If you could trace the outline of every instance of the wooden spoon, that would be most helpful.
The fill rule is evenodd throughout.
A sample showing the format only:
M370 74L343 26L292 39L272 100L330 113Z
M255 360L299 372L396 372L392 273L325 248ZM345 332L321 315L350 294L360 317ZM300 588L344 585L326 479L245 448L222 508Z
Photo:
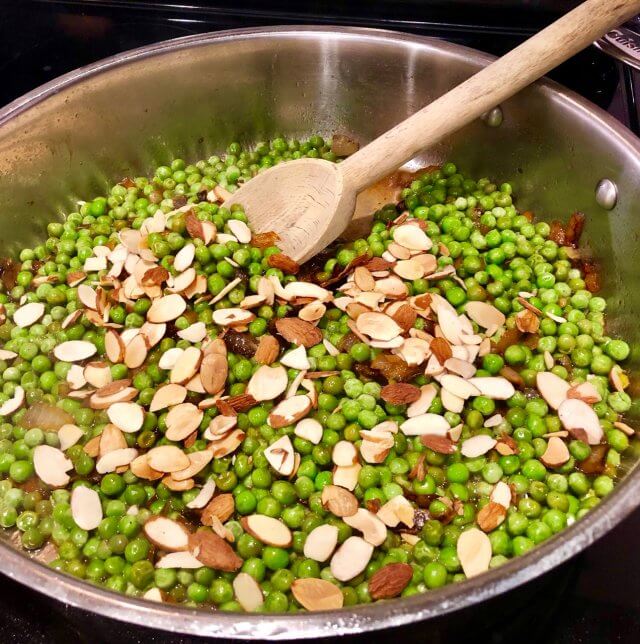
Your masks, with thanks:
M352 217L357 193L395 170L418 153L459 129L542 76L614 27L640 12L640 0L588 0L507 54L379 137L339 164L319 159L306 158L279 164L257 175L235 192L223 205L242 204L254 231L275 231L280 237L279 247L296 261L305 261L323 249L343 232Z

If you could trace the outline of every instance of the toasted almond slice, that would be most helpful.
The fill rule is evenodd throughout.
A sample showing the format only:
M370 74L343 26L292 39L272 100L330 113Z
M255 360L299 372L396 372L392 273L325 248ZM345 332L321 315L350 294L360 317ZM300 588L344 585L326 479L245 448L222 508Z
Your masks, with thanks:
M495 400L506 400L512 397L516 391L513 386L506 378L499 376L492 377L474 377L469 379L468 382L478 389L482 395Z
M358 482L358 477L362 467L358 462L350 466L340 466L336 467L333 473L333 481L336 486L342 487L350 491L354 490Z
M294 450L289 436L285 435L280 438L264 450L264 455L267 459L270 465L280 474L284 476L289 476L293 473L294 463Z
M172 293L182 293L193 283L196 278L196 272L194 268L190 268L174 277L172 281L169 282L170 286L167 290Z
M330 301L332 298L332 293L326 289L310 282L293 281L287 284L283 290L283 299L290 300L297 298L309 298L314 300L318 300L322 302Z
M187 455L190 462L189 466L183 470L176 471L171 474L171 478L177 481L183 481L191 478L195 476L204 469L213 458L213 454L208 450L202 450L200 451L192 452Z
M301 345L284 354L280 360L280 363L284 366L299 370L308 370L311 366L308 359L305 347Z
M429 434L445 436L450 429L450 425L443 416L432 413L425 413L408 419L400 425L400 429L406 436L417 436Z
M232 582L233 589L236 599L242 608L248 612L254 612L261 608L264 602L264 597L261 589L259 585L252 576L244 572L239 572ZM235 221L239 224L244 222ZM229 224L233 220L229 220Z
M407 259L396 262L392 271L405 280L411 281L422 278L424 275L424 270L422 262L412 259Z
M375 281L372 276L370 271L366 267L362 266L359 266L355 268L353 276L355 283L361 291L372 291L375 286Z
M261 514L254 514L243 518L241 522L244 529L255 538L264 543L272 546L286 548L290 546L292 542L292 534L290 530L284 523L277 519Z
M344 517L343 520L346 524L362 532L363 538L369 543L374 546L379 546L384 542L387 536L387 529L383 521L374 514L368 510L360 507L354 515Z
M125 349L125 345L120 336L114 329L108 329L105 335L105 351L109 360L114 363L121 363L124 359Z
M76 444L84 435L83 431L77 426L73 424L65 424L58 430L59 448L63 451Z
M635 430L631 427L625 423L620 421L617 421L613 423L616 428L619 429L629 436L634 436L635 434Z
M212 479L208 479L195 498L186 504L187 507L191 509L202 509L209 503L212 498L215 491L215 483Z
M54 347L54 354L57 359L66 362L75 362L84 360L90 357L96 353L97 349L93 343L87 341L73 340L71 341L64 342Z
M453 393L449 389L441 388L440 395L443 407L448 411L454 413L460 413L463 411L465 399Z
M505 315L494 306L488 303L480 301L469 301L464 308L469 317L480 326L486 329L486 334L489 338L500 328L505 324L506 320Z
M268 423L272 428L277 429L296 423L307 415L312 407L311 399L305 395L297 395L284 400L274 407L268 417Z
M138 390L132 387L125 387L105 395L101 395L100 392L107 389L106 387L92 394L90 400L90 407L94 409L106 409L116 402L126 402L131 400L138 395Z
M89 384L99 389L100 388L105 386L113 381L110 368L107 363L101 362L93 362L86 365L83 371L84 378Z
M239 243L244 244L250 243L252 235L251 231L247 225L247 224L239 220L234 219L230 219L226 222L228 227L231 232L235 237Z
M484 423L484 427L491 428L495 427L501 424L505 420L501 414L495 414L487 419Z
M477 528L471 528L461 533L457 543L457 553L460 563L467 578L470 578L488 570L492 554L491 542L486 534Z
M219 415L211 420L207 429L203 437L208 440L215 440L225 435L235 427L237 423L237 416L229 416Z
M344 602L344 598L342 592L335 584L320 578L301 578L294 581L291 587L291 591L296 601L309 611L326 611L342 608Z
M305 541L303 551L304 556L319 562L324 562L331 556L337 546L338 536L338 529L335 525L324 524L313 529L308 535Z
M331 559L330 568L334 577L340 581L344 582L348 581L363 572L370 560L373 553L374 547L362 538L355 536L351 536L341 545Z
M550 438L547 444L547 448L540 458L545 465L553 468L560 467L566 463L571 457L567 446L561 438L555 436Z
M432 246L432 242L422 229L414 225L407 224L398 226L393 232L393 238L396 243L410 250L426 251L430 250Z
M195 343L203 341L207 334L205 324L202 322L198 322L191 325L185 329L178 331L177 335L181 338L190 342Z
M601 401L602 398L599 392L591 382L586 381L573 386L568 390L567 395L568 398L577 398L588 404L594 404Z
M415 522L415 510L409 501L401 495L397 495L385 503L377 512L377 516L385 525L393 528L397 527L400 522L404 523L407 527L412 528Z
M202 359L202 353L200 349L196 347L188 347L178 358L174 366L171 370L169 381L172 383L177 384L186 384L197 372Z
M172 407L166 416L165 420L167 429L165 435L170 440L176 442L183 440L198 428L203 418L204 412L195 405L187 402Z
M66 377L66 381L68 382L70 387L75 390L80 389L86 384L86 379L84 375L84 370L81 366L77 365L71 365Z
M265 303L266 298L264 296L255 294L247 296L240 302L239 307L245 309L251 309L260 306Z
M220 326L228 326L230 327L246 325L254 319L255 315L249 311L239 308L226 308L213 311L213 322Z
M139 478L152 481L163 477L163 473L153 469L149 466L146 452L132 460L129 466L132 473Z
M437 390L433 384L430 384L421 386L420 391L420 398L408 406L406 413L408 418L412 418L426 413L431 405L437 394Z
M349 467L358 461L358 455L354 444L349 441L341 440L336 443L332 452L332 459L335 465Z
M501 505L508 510L511 504L512 497L512 493L511 489L508 484L500 480L494 487L491 493L490 498L491 502L497 503Z
M568 430L581 429L586 432L589 444L594 445L601 443L603 435L603 431L597 415L589 405L581 400L570 398L561 403L558 409L558 416L563 426Z
M445 368L449 371L456 374L465 379L469 379L475 375L476 369L472 363L453 357L446 360L444 364Z
M172 406L181 404L186 399L187 391L184 386L177 384L167 384L157 389L150 404L149 411L151 412L155 412Z
M276 320L276 328L278 333L286 340L291 343L309 348L314 346L322 341L323 337L322 331L311 323L298 318L289 317Z
M340 351L332 344L327 340L323 338L323 344L327 350L328 354L333 357L339 355Z
M555 410L567 399L567 395L570 388L570 384L552 372L543 372L537 372L536 381L536 385L540 393L546 402Z
M33 455L33 463L36 475L46 484L52 487L61 487L65 486L69 483L70 478L67 472L73 468L73 463L64 454L61 450L47 445L39 445L34 448Z
M497 442L493 437L483 434L479 434L468 439L462 442L460 449L462 455L472 459L485 454L489 451L494 448Z
M190 465L189 458L182 450L175 446L166 445L152 448L147 454L148 463L150 467L160 472L170 473L183 470Z
M158 547L170 552L184 551L188 549L189 543L189 532L182 524L163 516L155 516L146 521L143 527L143 530L148 539Z
M269 279L265 277L261 277L258 283L257 290L257 294L265 298L265 303L270 306L272 306L274 302L275 292L273 283Z
M454 442L455 443L459 440L462 432L463 426L462 422L456 426L450 429L448 433L450 440Z
M390 317L383 313L373 312L368 312L360 315L356 321L357 328L361 333L366 335L375 340L387 341L392 340L402 333L402 330L396 322Z
M154 323L164 323L174 320L182 315L186 309L186 302L180 294L174 293L156 299L152 302L151 306L147 312L147 321Z
M195 244L187 244L176 254L173 265L176 271L180 273L188 269L192 265L195 255Z
M279 396L286 390L288 382L286 370L283 366L271 367L267 365L263 365L253 374L247 386L246 391L257 401L273 400Z
M402 246L394 241L392 241L387 248L388 253L392 256L393 259L406 260L410 259L411 255L411 251L403 246Z
M358 502L356 497L349 491L343 487L329 484L324 486L321 495L322 506L337 516L341 518L354 515L358 509Z
M45 305L40 302L31 302L19 307L14 313L13 320L16 325L21 328L25 328L30 326L37 322L45 314Z
M92 287L85 284L78 285L77 294L78 298L81 303L86 307L93 310L97 310L97 296L96 292Z
M179 481L175 480L171 475L167 475L162 478L162 484L169 489L176 492L181 492L191 490L195 485L195 481L191 478L186 479Z
M158 364L159 367L164 370L169 370L173 369L175 365L178 360L182 355L184 353L184 349L178 347L174 347L164 352L159 361Z
M386 437L378 437L374 440L363 439L360 446L360 454L363 460L368 463L375 464L381 463L385 460L394 444L393 438L389 433Z
M84 485L79 485L73 489L70 503L72 516L78 527L84 530L92 530L98 527L102 520L103 514L100 498L96 491Z
M206 566L192 555L190 552L182 551L177 552L170 552L156 562L155 567L163 569L169 568L180 569L197 569Z
M107 411L107 415L113 424L124 432L131 433L139 431L143 425L144 419L144 411L142 407L136 403L132 402L122 402L113 404Z
M100 457L96 464L96 470L99 474L103 474L114 471L119 467L129 465L138 454L137 450L134 448L121 448L109 452Z
M126 345L125 350L124 361L125 365L131 369L136 369L144 364L148 353L148 349L146 336L141 333L137 335Z
M244 439L245 433L240 430L235 430L225 435L224 437L219 440L211 442L207 447L213 454L214 458L222 458L234 452L240 445Z
M297 423L294 431L295 435L308 441L314 444L319 444L322 438L323 432L322 426L317 420L310 418L305 418Z
M431 353L430 344L427 340L415 337L408 338L403 338L403 343L397 350L392 351L402 359L409 365L421 365Z
M214 298L210 300L210 306L221 300L226 296L226 294L233 290L237 285L241 283L242 279L240 278L235 278L229 282Z
M440 380L442 387L456 396L465 400L471 397L481 395L480 390L468 381L456 375L450 374L441 376Z

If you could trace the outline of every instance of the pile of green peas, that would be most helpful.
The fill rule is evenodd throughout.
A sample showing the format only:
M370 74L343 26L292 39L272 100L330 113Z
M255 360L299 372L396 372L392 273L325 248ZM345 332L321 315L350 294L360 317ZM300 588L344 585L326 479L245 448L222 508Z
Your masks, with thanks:
M338 373L316 380L318 407L313 416L323 425L323 437L317 446L293 434L293 426L275 430L266 423L272 402L264 402L238 415L238 427L247 434L236 454L215 460L197 476L198 486L213 478L218 491L233 493L236 514L225 524L235 538L233 546L244 562L241 569L255 578L265 594L264 612L302 610L289 589L296 578L319 577L340 586L346 606L371 602L367 581L383 565L394 562L410 563L415 574L401 595L407 596L465 579L455 547L460 533L471 526L498 481L507 481L517 496L503 524L489 534L494 568L542 543L584 515L614 489L624 454L635 449L635 442L614 425L634 404L629 395L612 389L607 378L613 367L629 358L630 345L605 333L606 300L591 292L565 250L550 239L550 225L531 221L514 207L511 184L465 178L451 162L414 180L402 193L403 206L413 217L424 221L441 269L454 263L465 287L452 279L407 281L409 294L438 293L461 311L467 301L489 301L507 316L507 330L514 327L521 292L535 293L528 301L543 312L567 319L562 324L543 316L535 346L521 341L482 358L477 376L497 375L506 365L518 371L525 387L504 404L482 396L471 399L460 414L445 411L438 395L428 412L443 414L452 427L464 423L460 441L479 433L512 436L518 453L504 457L494 452L475 458L441 454L424 447L419 438L396 434L394 447L381 465L363 464L354 493L361 504L384 503L398 495L428 499L415 545L391 530L361 575L346 583L337 582L327 565L303 556L305 538L317 525L336 525L341 544L354 530L322 506L321 489L332 481L332 447L341 439L360 445L360 432L386 420L403 421L406 408L382 401L380 383L360 377L358 366L374 359L380 352L359 341L333 357L321 343L308 350L312 369ZM11 397L19 384L26 391L26 406L0 423L0 527L18 532L23 548L36 551L49 543L54 549L53 568L133 597L157 587L173 601L191 606L210 605L225 611L242 610L233 595L233 574L205 567L195 570L155 569L155 549L141 530L147 518L160 513L198 526L198 516L186 507L199 491L172 492L164 484L138 479L131 471L95 476L95 461L82 446L101 432L108 420L105 411L93 410L67 395L65 380L71 365L53 359L53 347L66 340L90 340L104 356L104 332L82 317L64 330L61 321L80 307L76 288L66 285L69 274L81 269L95 246L117 243L117 233L125 228L139 229L145 219L160 210L170 213L180 202L194 203L199 219L213 222L221 232L229 219L247 220L240 206L228 210L205 200L205 193L218 185L230 190L266 167L303 156L338 161L329 142L317 135L302 143L278 137L248 150L233 142L224 153L190 165L180 158L157 168L152 178L138 177L114 185L108 194L83 203L62 221L49 223L45 243L20 252L15 285L0 288L6 320L0 327L0 343L18 358L0 361L0 404ZM591 381L603 399L593 407L606 433L606 451L597 473L586 474L580 466L592 456L593 447L579 440L569 440L570 460L560 468L547 468L540 459L546 448L545 434L562 429L558 417L535 391L536 373L545 370L545 352L554 356L553 374L573 382ZM70 490L34 485L33 449L39 445L59 445L56 430L22 424L28 408L38 404L56 407L83 430L83 439L65 452L73 464L71 487L88 484L100 493L105 517L90 533L76 526L70 509ZM236 305L247 295L256 292L261 275L276 275L284 284L296 278L268 265L268 257L280 250L230 242L225 244L188 240L196 245L194 268L207 277L207 292L215 297L238 275L243 281L213 306L214 310ZM389 225L400 213L394 203L377 212L369 236L339 246L315 277L321 282L363 254L379 258L393 239ZM167 336L150 353L142 368L133 372L121 363L109 366L114 380L131 377L140 404L147 406L169 375L157 365L167 349L190 344ZM254 512L281 519L294 533L290 549L267 546L243 530L239 519ZM168 232L149 234L149 247L164 267L174 274L173 259L189 238L182 214L172 217ZM264 455L265 447L287 433L302 461L292 481L278 478ZM143 450L166 443L166 411L146 413L141 432L124 435L128 445ZM257 366L252 357L229 352L228 394L242 394ZM326 339L338 348L350 333L347 315L331 306L319 324ZM117 304L109 312L110 320L127 328L141 327L152 301L143 296L128 310ZM268 332L271 321L292 313L289 304L259 307L247 333L256 339ZM203 300L174 322L178 331L200 320L212 336L219 331L212 321L212 307ZM27 329L17 328L10 319L21 302L44 302L47 314ZM499 411L504 418L496 428L484 428L485 420ZM444 499L460 502L461 511L452 520ZM207 442L200 436L186 452L204 449ZM204 430L217 411L206 410L200 429ZM424 463L424 477L411 476L419 461ZM429 381L421 374L412 381L418 386Z

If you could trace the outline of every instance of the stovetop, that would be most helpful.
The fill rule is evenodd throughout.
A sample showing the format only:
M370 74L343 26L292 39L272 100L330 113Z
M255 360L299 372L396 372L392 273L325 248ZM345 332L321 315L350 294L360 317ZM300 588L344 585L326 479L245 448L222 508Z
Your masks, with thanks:
M318 1L256 0L231 1L177 0L168 3L149 0L0 0L0 106L52 78L115 53L161 40L214 30L281 24L334 24L389 28L438 37L494 53L503 53L577 2L569 0L331 0ZM636 512L608 535L572 561L536 581L488 603L415 627L352 638L370 644L402 638L408 644L412 642L465 642L571 644L640 643L640 511ZM4 644L149 643L189 642L194 640L93 616L45 597L10 580L0 579L0 621L4 627L1 640ZM639 75L593 46L553 72L550 76L601 106L638 134L638 110L635 100Z

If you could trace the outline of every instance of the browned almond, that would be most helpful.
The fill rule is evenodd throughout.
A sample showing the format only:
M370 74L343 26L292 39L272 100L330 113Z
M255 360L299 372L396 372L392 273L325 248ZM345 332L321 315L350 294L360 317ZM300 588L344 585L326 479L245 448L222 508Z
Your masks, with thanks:
M428 293L417 296L414 300L414 303L416 307L422 310L428 309L431 305L432 301L432 296Z
M259 364L266 365L270 365L278 358L280 351L280 345L276 338L268 334L262 336L254 356L255 361Z
M394 405L409 404L418 400L420 397L421 392L419 388L408 383L392 383L383 387L381 391L381 396L384 401Z
M401 327L404 332L408 332L413 327L417 317L416 311L408 304L402 304L391 316L397 324Z
M200 239L204 240L204 233L202 223L192 209L185 215L185 223L187 231L192 238L196 239Z
M290 257L283 253L276 253L269 256L267 262L270 267L279 269L290 274L297 274L300 269L300 265Z
M68 285L72 287L76 286L86 278L86 274L82 271L75 271L67 273L66 281Z
M340 589L332 583L323 579L315 578L301 578L294 581L291 587L291 591L295 599L307 610L312 611L331 610L341 608L343 605L344 598Z
M524 308L532 313L537 316L541 316L543 315L542 311L533 305L526 299L520 296L516 299Z
M540 320L537 315L527 309L525 309L516 315L516 325L518 329L524 333L537 333L540 326Z
M236 554L231 546L223 539L207 528L208 529L202 529L190 535L189 540L189 550L193 556L206 566L218 570L228 572L232 572L238 569L243 564L243 560Z
M105 398L118 393L129 387L131 384L131 379L119 379L121 380L116 380L96 390L95 395L99 397L105 397Z
M393 263L379 257L372 257L364 266L371 272L382 271L387 270L393 266Z
M277 244L280 239L279 235L273 231L269 231L261 233L254 233L252 237L251 244L256 247L264 249Z
M506 518L507 510L504 505L491 501L484 506L478 513L477 518L477 525L485 532L490 532L497 528Z
M346 517L355 515L358 509L358 502L356 497L350 492L344 488L334 485L326 485L322 491L321 499L322 505L336 516L341 517Z
M289 342L309 348L314 346L322 341L323 337L322 331L317 328L313 324L297 318L284 318L276 320L276 328L279 334Z
M413 574L413 569L409 564L403 563L391 563L384 566L375 572L370 579L368 585L369 593L373 599L388 599L398 596L411 581Z
M200 375L203 386L207 393L214 395L221 392L224 388L228 373L228 365L226 356L216 353L208 353L203 359L200 366Z
M226 401L236 412L244 412L253 407L258 403L252 395L247 393L243 393L238 395L227 398Z
M163 266L156 266L149 269L142 275L141 285L145 287L155 286L159 286L169 278L169 272Z
M447 436L439 436L432 434L421 435L420 440L423 445L435 452L443 454L453 454L456 450L454 443Z
M217 517L222 523L226 522L233 514L235 509L234 496L231 494L224 493L214 497L204 509L201 516L201 522L205 525L212 525L212 517Z
M435 337L430 343L430 349L437 359L442 366L447 360L453 356L451 345L449 343L445 338L439 337Z
M91 439L84 445L83 450L88 456L95 458L99 455L100 451L101 434Z
M217 408L219 413L224 416L237 416L236 410L224 399L220 399L215 402L216 409Z

